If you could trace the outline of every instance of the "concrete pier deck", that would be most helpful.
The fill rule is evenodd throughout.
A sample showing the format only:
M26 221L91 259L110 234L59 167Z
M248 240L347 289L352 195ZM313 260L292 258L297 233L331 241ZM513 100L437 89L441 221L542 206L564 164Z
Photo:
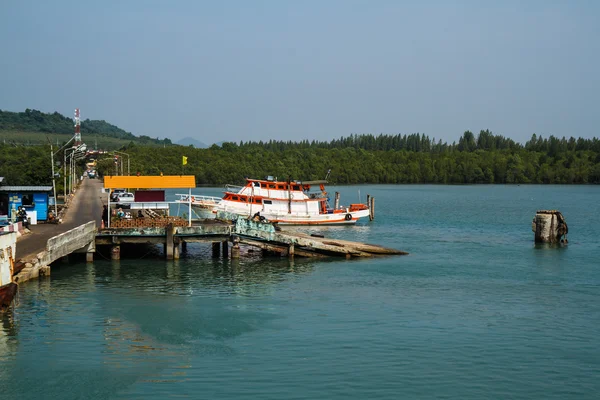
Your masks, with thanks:
M17 242L15 259L18 261L27 261L46 249L47 240L51 238L91 221L96 221L96 225L100 227L102 208L101 193L102 183L100 180L84 178L75 194L69 201L69 206L62 224L39 224L30 226L30 233L22 236Z

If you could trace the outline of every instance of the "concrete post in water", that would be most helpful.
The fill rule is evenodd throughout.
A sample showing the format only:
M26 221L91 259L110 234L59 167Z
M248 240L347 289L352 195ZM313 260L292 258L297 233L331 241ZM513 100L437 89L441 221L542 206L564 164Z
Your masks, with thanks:
M180 250L179 243L174 243L173 246L173 259L178 260L180 257Z
M535 243L568 243L567 237L568 231L568 227L565 220L560 211L556 210L538 210L532 222L532 231L535 232Z
M370 205L368 201L369 213L369 218L371 222L374 218L375 211L374 208L375 199L376 198L372 197L370 199Z
M234 236L232 240L233 241L233 245L231 251L231 258L234 259L238 259L240 256L240 249L239 242L240 240L238 236Z
M212 254L213 258L218 258L220 254L220 243L218 242L212 242Z
M334 209L338 209L340 205L340 194L339 192L335 192L335 198L334 205Z
M94 254L96 250L95 242L94 240L90 242L85 250L86 250L86 262L89 263L93 263L94 258Z
M294 258L295 247L294 244L290 244L288 250L288 257L293 258Z
M166 226L165 231L166 229L166 238L165 249L166 259L168 260L172 260L173 258L174 243L173 239L173 235L174 231L172 222Z
M111 259L114 260L120 260L120 246L118 245L113 245L111 249Z

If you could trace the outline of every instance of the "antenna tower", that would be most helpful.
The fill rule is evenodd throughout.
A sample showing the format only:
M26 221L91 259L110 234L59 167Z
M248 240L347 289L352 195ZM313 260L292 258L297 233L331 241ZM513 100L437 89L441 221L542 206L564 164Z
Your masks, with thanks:
M80 112L78 108L76 109L75 110L74 122L75 130L75 146L77 146L81 145L80 121Z

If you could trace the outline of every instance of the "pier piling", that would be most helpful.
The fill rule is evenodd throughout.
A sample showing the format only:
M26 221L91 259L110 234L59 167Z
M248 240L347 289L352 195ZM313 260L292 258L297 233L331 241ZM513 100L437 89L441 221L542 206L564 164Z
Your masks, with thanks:
M374 218L375 213L375 209L374 202L375 204L375 199L374 197L370 197L370 202L368 199L367 203L369 208L369 219L371 222Z
M240 256L240 248L239 244L240 240L239 237L235 236L232 239L233 243L231 251L231 258L234 259L238 259Z
M568 243L567 237L568 227L564 218L560 211L556 210L538 210L532 221L532 230L535 234L535 243Z
M120 260L120 246L118 245L114 245L111 249L111 259L114 260Z
M174 231L173 228L173 224L168 224L166 227L166 236L165 249L166 259L171 261L174 257L174 246L173 235Z
M178 260L180 257L180 248L179 243L174 243L173 246L173 258L174 260Z

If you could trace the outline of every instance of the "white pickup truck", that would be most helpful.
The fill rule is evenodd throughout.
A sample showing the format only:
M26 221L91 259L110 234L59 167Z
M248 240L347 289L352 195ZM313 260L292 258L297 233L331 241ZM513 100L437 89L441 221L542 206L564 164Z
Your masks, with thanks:
M116 199L116 202L118 206L127 206L127 207L132 203L134 202L134 194L130 192L125 192L123 193L119 193Z

